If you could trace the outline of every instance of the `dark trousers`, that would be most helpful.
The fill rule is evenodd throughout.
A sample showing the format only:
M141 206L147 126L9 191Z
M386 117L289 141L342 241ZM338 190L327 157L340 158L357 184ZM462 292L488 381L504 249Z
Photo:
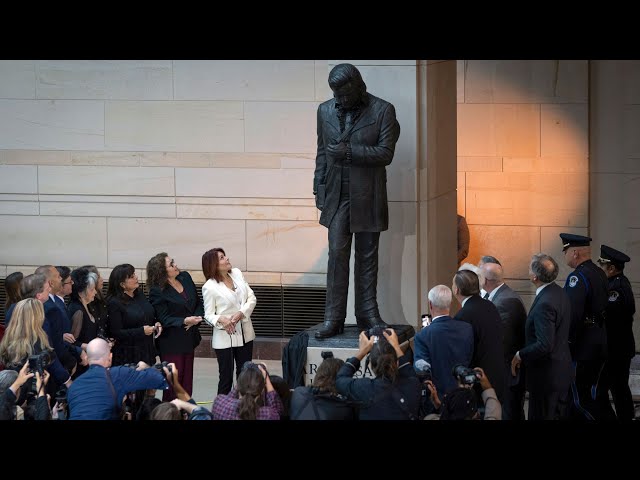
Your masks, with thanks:
M596 392L604 362L602 358L580 361L576 361L575 380L571 386L572 404L571 402L570 418L574 420L602 420L602 412L596 396Z
M193 376L194 354L193 352L189 354L161 354L161 360L170 363L174 363L178 371L178 381L191 397L193 388ZM163 391L163 402L169 402L176 398L173 388L170 385L169 389Z
M597 400L602 413L602 420L611 420L628 421L633 420L635 415L632 397L628 382L629 382L630 358L609 357L605 363L598 385ZM609 399L609 389L612 395L615 406L615 414L611 406Z
M236 369L236 380L239 375L243 366L246 361L251 361L253 353L253 340L240 347L232 347L224 349L215 349L217 359L219 367L219 374L218 395L223 394L229 394L233 385L233 380L234 360Z
M524 402L525 390L524 371L522 367L519 371L517 377L512 376L511 371L511 361L505 363L505 384L502 406L502 420L508 420L525 421L524 410Z
M528 420L560 420L564 419L566 415L567 397L567 392L550 391L544 392L529 391L529 396Z
M332 220L328 230L329 254L328 259L326 301L325 312L325 321L344 323L346 318L347 299L349 284L350 258L352 237L355 236L355 256L354 275L355 313L357 319L379 319L377 298L378 251L380 232L358 232L354 234L350 230L350 203L348 193L348 185L343 185L339 206Z

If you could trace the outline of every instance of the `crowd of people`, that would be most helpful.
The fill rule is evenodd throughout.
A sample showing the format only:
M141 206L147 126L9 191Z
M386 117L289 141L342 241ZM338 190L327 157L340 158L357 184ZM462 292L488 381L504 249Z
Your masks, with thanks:
M556 283L559 267L555 259L543 253L532 255L528 276L537 292L528 313L520 296L506 283L502 262L492 256L483 256L478 265L462 264L453 277L451 287L439 284L428 291L429 318L413 339L413 349L400 344L394 328L361 331L356 355L344 361L325 351L312 385L291 388L282 378L268 373L266 365L252 362L255 333L250 319L257 299L240 270L233 267L223 248L213 248L202 255L202 270L207 280L202 289L202 301L190 274L180 270L175 260L163 251L150 259L147 266L148 297L143 293L134 267L128 263L114 267L110 275L106 299L102 294L103 281L97 268L89 265L71 271L68 267L44 265L28 276L18 272L8 275L5 331L0 344L0 419L43 419L304 420L476 420L633 420L634 408L628 383L630 362L635 353L632 326L635 305L629 281L623 274L628 255L603 244L596 264L591 260L590 237L561 233L565 263L573 269L562 288ZM192 399L194 352L201 341L198 325L204 321L213 327L212 343L220 367L217 394L210 410ZM451 316L454 296L462 307ZM163 390L162 401L155 396L158 389ZM370 368L373 378L361 375ZM523 411L528 391L528 412ZM615 410L608 399L611 391Z
M254 332L250 317L257 299L239 269L234 268L222 248L214 248L202 256L203 271L207 279L201 300L190 274L180 270L175 260L163 251L150 259L146 270L149 289L148 298L143 292L134 267L129 264L116 265L110 273L106 298L102 294L103 280L98 269L90 265L72 270L65 266L45 265L37 268L33 274L13 273L6 278L7 301L5 308L5 322L0 343L0 419L82 419L153 418L157 408L162 406L162 418L172 418L177 411L192 419L212 418L212 412L204 413L192 399L194 352L201 341L198 325L203 321L213 326L214 333L212 343L218 358L220 383L218 387L219 399L232 394L248 413L244 389L232 390L234 365L238 384L245 364L252 360ZM273 388L268 378L262 382L270 400ZM163 390L163 402L154 403L157 389Z

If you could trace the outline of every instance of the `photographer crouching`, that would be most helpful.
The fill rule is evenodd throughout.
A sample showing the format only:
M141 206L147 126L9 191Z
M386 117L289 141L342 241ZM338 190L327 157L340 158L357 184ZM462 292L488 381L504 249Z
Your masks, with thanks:
M162 369L164 374L158 369L149 367L146 363L139 361L135 370L126 366L111 367L112 359L111 347L108 342L100 338L96 338L87 344L87 354L90 368L76 380L68 390L67 397L70 420L114 420L119 418L123 398L129 393L137 390L156 389L165 389L169 386L164 375L171 375L166 365Z
M336 391L351 400L360 403L359 420L418 420L421 399L420 385L410 361L410 352L403 353L399 345L397 334L392 328L383 329L375 327L368 332L362 331L359 337L359 349L355 357L349 358L338 372L336 383ZM376 378L352 378L360 367L360 362L369 352L371 367Z
M433 403L439 413L431 413L424 419L429 420L479 420L481 414L478 407L474 387L478 382L482 390L481 396L484 404L484 413L483 420L502 420L502 408L495 392L482 368L478 367L471 369L458 364L453 369L452 373L458 383L458 387L446 394L441 403L436 389L432 382L428 381L427 385L430 390Z

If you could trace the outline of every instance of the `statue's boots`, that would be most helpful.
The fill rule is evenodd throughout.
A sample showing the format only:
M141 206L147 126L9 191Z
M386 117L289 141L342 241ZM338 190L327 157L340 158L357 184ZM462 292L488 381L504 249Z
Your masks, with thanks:
M337 321L325 320L321 328L315 332L315 339L323 339L332 337L340 333L344 333L344 321Z

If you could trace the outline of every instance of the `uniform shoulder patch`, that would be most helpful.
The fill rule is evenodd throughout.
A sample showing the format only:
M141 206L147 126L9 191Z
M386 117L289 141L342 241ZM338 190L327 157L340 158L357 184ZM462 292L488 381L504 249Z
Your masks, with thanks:
M569 279L569 287L573 288L574 287L577 285L578 281L578 277L574 275L572 275Z
M609 294L609 302L614 302L618 300L619 296L619 292L615 291L610 291Z

